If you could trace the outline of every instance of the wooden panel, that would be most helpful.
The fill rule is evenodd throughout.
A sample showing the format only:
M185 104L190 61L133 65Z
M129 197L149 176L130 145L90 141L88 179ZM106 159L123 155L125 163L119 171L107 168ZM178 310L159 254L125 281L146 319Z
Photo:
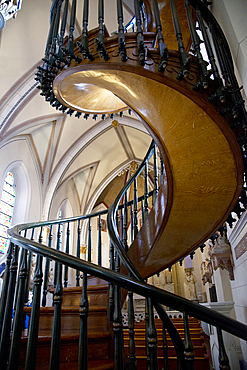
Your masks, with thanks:
M54 83L55 92L59 95L60 87L66 80L66 87L76 82L93 84L111 91L134 110L156 141L166 163L167 187L156 203L154 210L149 216L141 232L141 237L135 240L129 251L129 255L144 277L154 274L187 254L211 235L228 215L235 204L241 191L243 167L241 154L237 142L227 123L209 102L205 93L195 93L193 86L197 79L196 74L196 63L192 64L190 76L187 80L180 82L176 80L177 72L179 68L179 55L172 52L169 65L164 74L157 72L157 65L155 59L156 52L150 51L154 57L144 68L140 67L137 61L131 60L120 64L117 56L113 59L114 51L113 45L112 58L108 63L103 63L96 59L92 64L82 64L61 72L57 77ZM150 225L155 226L150 231Z

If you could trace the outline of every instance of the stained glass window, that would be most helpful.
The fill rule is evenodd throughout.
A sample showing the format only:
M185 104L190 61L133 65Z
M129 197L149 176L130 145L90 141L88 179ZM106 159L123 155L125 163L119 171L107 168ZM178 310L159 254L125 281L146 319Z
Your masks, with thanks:
M14 208L16 191L14 183L14 177L12 173L8 172L5 179L2 193L0 203L0 253L5 253L7 246L8 237L7 233L7 229L11 226Z

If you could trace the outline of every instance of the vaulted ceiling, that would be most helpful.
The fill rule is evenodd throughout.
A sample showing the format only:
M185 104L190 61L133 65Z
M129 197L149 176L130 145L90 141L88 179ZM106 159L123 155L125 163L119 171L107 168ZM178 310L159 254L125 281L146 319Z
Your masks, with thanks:
M0 150L11 142L17 145L19 140L25 140L29 151L30 157L34 164L41 191L42 216L47 218L52 202L60 192L64 196L64 191L69 187L74 194L75 203L73 209L75 214L91 211L99 195L105 187L119 172L133 160L142 160L151 140L148 134L135 115L125 110L122 118L117 113L113 119L108 114L103 121L100 115L95 120L91 114L87 120L82 118L78 119L62 113L49 105L39 93L35 79L35 74L43 56L49 25L49 12L51 4L51 0L25 0L15 20L9 20L1 33L0 50ZM110 33L116 30L116 19L115 2L106 2L105 11L105 22ZM97 27L97 0L92 0L90 4L90 17L89 28ZM124 1L124 15L126 24L132 17L133 11L129 1ZM75 38L80 34L82 20L77 18ZM78 9L83 6L83 1L79 0Z

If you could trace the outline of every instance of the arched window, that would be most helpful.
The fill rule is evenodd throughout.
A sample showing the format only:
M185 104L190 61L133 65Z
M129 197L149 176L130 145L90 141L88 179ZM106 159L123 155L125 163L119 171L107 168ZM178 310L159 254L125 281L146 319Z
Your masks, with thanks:
M14 177L12 173L8 172L5 179L2 192L0 204L0 253L2 254L6 252L7 246L8 237L7 233L7 229L11 226L14 209L15 200L16 192L14 181Z

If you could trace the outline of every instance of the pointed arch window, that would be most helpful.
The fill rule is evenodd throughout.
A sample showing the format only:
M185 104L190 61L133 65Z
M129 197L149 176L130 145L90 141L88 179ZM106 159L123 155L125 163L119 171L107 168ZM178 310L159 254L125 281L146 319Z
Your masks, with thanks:
M8 172L5 178L3 189L0 202L0 253L2 254L6 252L7 246L8 237L7 233L7 229L11 226L14 209L16 192L16 187L14 183L14 177L12 173Z

